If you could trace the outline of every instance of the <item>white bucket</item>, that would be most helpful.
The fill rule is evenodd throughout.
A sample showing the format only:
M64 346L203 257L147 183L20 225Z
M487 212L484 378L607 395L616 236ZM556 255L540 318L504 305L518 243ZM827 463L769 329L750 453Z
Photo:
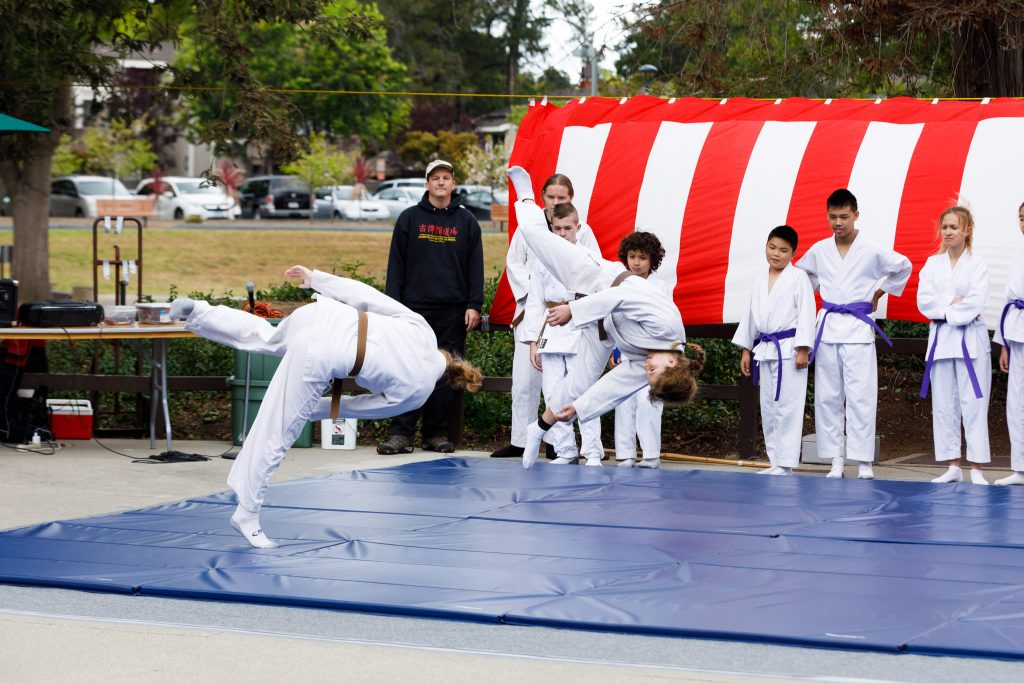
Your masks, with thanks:
M358 419L350 418L339 418L334 420L328 419L321 420L321 448L326 449L337 449L352 450L356 448L357 427Z

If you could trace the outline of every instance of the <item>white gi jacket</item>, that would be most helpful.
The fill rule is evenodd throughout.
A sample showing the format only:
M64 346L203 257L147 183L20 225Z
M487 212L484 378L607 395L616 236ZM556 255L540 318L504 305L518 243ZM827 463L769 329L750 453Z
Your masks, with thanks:
M855 302L871 302L876 286L889 294L900 295L908 282L913 268L908 258L894 251L882 248L867 240L863 234L858 234L844 257L840 256L834 237L816 242L795 265L806 272L814 289L819 290L823 299L834 304L849 304ZM832 313L826 319L821 341L835 343L873 343L875 332L869 325L852 315ZM818 315L819 322L826 313L823 308Z
M1024 343L1024 310L1011 307L1007 313L1004 323L1005 339L997 324L994 340L998 344L1006 346L1005 340ZM1013 300L1024 299L1024 258L1020 258L1012 269L1007 283L1006 294L1003 303Z
M310 352L305 362L304 377L307 381L327 381L348 376L354 364L357 340L356 307L368 313L367 341L364 362L355 382L371 393L342 397L341 413L344 417L375 418L394 416L422 406L447 368L444 357L438 350L435 335L426 320L390 297L363 283L315 270L311 280L322 315L323 323L307 330L311 337Z
M770 267L764 267L756 276L747 313L741 320L732 340L733 345L752 350L754 361L778 360L775 344L767 340L754 345L754 341L759 334L769 334L791 329L796 329L796 337L778 340L783 359L793 358L795 347L812 347L815 335L815 311L816 307L813 290L807 273L789 263L778 277L770 291L768 287Z
M967 326L966 342L969 356L975 359L981 353L988 353L990 348L987 328L981 317L987 306L989 291L989 276L987 266L982 259L965 250L959 258L955 267L951 267L948 253L935 254L928 259L920 272L917 301L920 312L930 320L945 320L947 324L938 325L932 321L929 331L929 349L936 343L934 359L963 358L962 343L964 329L959 326ZM964 298L960 303L952 304L952 300L959 295Z

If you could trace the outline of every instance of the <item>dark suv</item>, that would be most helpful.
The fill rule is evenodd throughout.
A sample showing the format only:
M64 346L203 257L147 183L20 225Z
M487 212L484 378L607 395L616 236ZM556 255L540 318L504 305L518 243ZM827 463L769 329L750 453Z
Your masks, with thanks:
M277 217L310 218L312 214L311 194L307 185L297 177L285 175L254 176L246 180L239 190L241 202L241 217L256 219Z

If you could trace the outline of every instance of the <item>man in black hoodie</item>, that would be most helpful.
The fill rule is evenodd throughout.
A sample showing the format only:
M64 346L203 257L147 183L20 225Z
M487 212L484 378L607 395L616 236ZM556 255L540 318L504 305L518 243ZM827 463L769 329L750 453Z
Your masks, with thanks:
M405 210L397 219L391 242L385 293L426 318L436 336L439 348L464 356L466 333L479 324L483 300L483 252L480 226L472 213L461 206L459 196L452 196L455 186L453 166L448 161L434 160L426 168L426 192L418 204ZM454 391L442 377L423 407L393 418L389 430L389 439L377 446L378 454L412 453L415 428L421 412L423 448L440 452L453 452L454 445L447 437L447 422Z

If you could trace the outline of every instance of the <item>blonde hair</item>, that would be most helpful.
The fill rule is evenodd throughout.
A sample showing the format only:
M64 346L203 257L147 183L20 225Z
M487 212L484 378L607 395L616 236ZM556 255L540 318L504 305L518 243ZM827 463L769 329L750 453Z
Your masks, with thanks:
M969 208L962 206L954 206L946 209L941 213L938 220L937 231L940 243L937 254L944 254L947 250L946 245L942 242L941 233L942 224L946 216L954 213L958 218L959 224L965 235L965 247L967 251L972 251L973 233L975 225L972 213Z
M684 349L675 349L679 356L679 362L673 367L667 368L664 372L657 376L651 384L650 393L651 401L660 400L666 403L682 405L691 402L696 395L698 387L696 376L702 371L706 355L702 347L693 343L687 343ZM685 348L693 352L693 357L686 357Z
M475 393L482 387L483 375L481 370L461 357L439 348L440 353L444 356L446 363L445 375L453 388Z

